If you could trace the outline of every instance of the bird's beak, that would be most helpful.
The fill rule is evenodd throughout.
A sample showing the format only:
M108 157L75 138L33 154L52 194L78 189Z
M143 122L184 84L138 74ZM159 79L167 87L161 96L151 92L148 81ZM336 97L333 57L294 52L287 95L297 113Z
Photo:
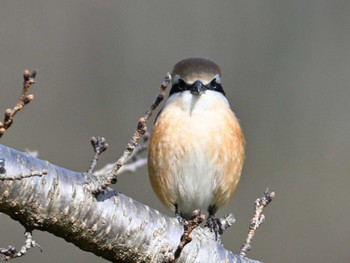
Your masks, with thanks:
M197 80L191 85L190 90L191 94L195 95L199 95L203 94L206 89L206 87L201 81Z

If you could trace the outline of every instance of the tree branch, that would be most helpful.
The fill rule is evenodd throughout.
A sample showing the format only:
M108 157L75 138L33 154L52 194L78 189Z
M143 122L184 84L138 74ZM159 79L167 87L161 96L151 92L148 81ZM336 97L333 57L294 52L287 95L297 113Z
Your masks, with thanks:
M99 171L95 171L99 155L109 147L103 137L91 138L95 154L87 173L74 172L54 165L48 162L4 146L0 145L0 211L8 215L13 219L20 222L25 228L25 245L18 251L15 247L0 248L0 253L8 260L25 255L31 247L40 246L32 239L32 231L36 229L46 231L73 243L83 250L91 252L112 262L202 262L232 262L258 262L235 254L225 249L220 243L216 242L215 235L207 228L202 228L198 225L205 219L199 214L194 214L194 219L182 225L176 218L171 218L108 187L112 183L116 182L117 174L128 171L132 171L146 164L147 160L138 156L147 148L146 124L149 118L165 96L165 89L170 83L171 75L167 74L161 86L159 94L144 116L140 118L137 129L123 154L116 163L110 165ZM0 123L0 138L11 125L15 114L33 99L33 95L25 95L33 83L36 75L35 70L31 75L27 69L24 73L23 91L19 101L13 109L6 109L4 123ZM228 217L223 220L225 226L232 224L232 220ZM143 136L144 140L143 144L138 144L139 139Z
M96 197L84 187L85 178L82 173L70 171L4 146L0 145L1 174L0 181L0 211L8 215L13 219L20 222L28 233L35 229L46 231L73 243L83 250L89 251L110 261L115 262L167 262L178 246L183 232L183 226L174 218L168 217L151 208L109 188L103 193ZM215 241L211 232L204 228L198 227L191 233L192 241L185 246L176 262L207 262L208 258L213 262L257 262L234 254ZM44 173L37 173L32 171L47 171Z

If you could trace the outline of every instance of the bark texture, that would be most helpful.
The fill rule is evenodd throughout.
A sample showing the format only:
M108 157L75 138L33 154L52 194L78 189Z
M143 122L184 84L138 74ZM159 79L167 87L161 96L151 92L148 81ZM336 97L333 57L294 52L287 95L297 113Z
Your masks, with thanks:
M86 179L84 174L68 170L30 156L0 144L0 211L8 215L13 219L20 222L29 232L35 229L49 232L74 244L81 249L102 257L112 262L169 262L178 245L184 228L177 219L168 217L149 207L121 193L109 188L103 193L95 197L85 186ZM192 240L184 249L176 262L258 262L246 258L242 258L225 249L222 245L213 240L213 235L206 229L199 227L192 232Z

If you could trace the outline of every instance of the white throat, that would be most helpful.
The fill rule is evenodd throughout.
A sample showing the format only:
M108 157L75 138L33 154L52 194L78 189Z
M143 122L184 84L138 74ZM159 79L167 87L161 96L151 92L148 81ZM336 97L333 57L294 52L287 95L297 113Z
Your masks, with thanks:
M194 111L200 111L213 110L218 104L222 105L223 104L229 107L229 103L225 96L221 93L216 91L206 90L204 94L198 95L194 95L189 91L185 91L178 93L172 94L167 101L165 107L170 106L175 106L179 107L184 111L189 112L190 114Z

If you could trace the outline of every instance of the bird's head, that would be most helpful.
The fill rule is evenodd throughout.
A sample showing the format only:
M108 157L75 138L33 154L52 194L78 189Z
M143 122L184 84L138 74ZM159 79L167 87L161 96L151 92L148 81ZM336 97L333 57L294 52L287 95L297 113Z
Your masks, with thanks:
M178 93L185 91L190 91L194 95L199 95L204 94L206 90L210 90L219 92L225 95L224 91L221 85L221 71L219 66L215 63L207 59L201 58L188 58L183 60L182 60L175 65L171 74L172 76L172 87L169 96L173 94Z

